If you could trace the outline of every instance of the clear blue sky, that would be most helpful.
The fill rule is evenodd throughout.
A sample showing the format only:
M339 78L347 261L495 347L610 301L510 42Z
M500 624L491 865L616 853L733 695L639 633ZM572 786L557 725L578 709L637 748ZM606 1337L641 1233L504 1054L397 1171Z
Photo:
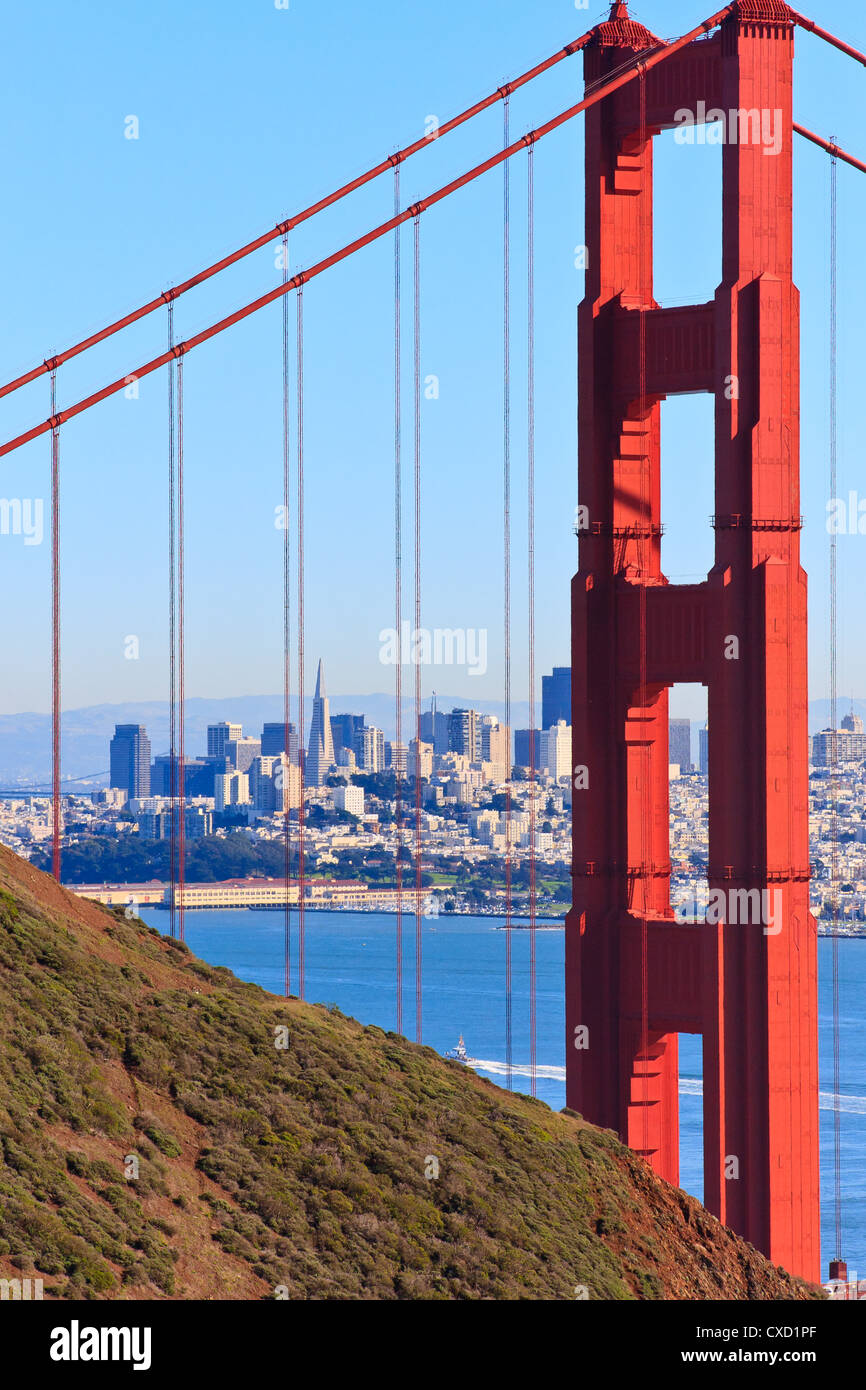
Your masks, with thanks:
M418 136L429 114L445 119L584 31L608 6L579 10L568 0L442 0L438 3L292 0L287 12L267 0L152 0L146 5L46 0L41 5L8 7L4 23L2 272L0 368L4 380L189 274ZM382 243L307 288L307 683L323 655L331 692L388 690L394 671L379 664L379 631L392 620L392 245ZM424 625L490 629L489 674L460 682L468 696L495 698L501 689L501 173L496 172L424 217L424 371L441 377L441 399L425 404ZM270 693L280 688L281 542L272 515L281 498L280 311L276 306L187 359L188 694ZM62 435L65 706L166 697L166 391L164 374L144 381L138 402L116 399L67 427ZM572 252L582 240L582 130L578 121L537 147L538 373L538 673L568 660L569 579L576 565L575 311L584 289ZM803 555L812 581L812 696L826 694L827 562L827 337L828 159L806 144L796 148L797 279L803 294ZM662 303L709 297L720 275L719 150L675 148L670 135L658 139L657 296ZM684 398L664 406L665 569L673 579L706 573L712 556L710 399ZM2 713L48 708L49 549L0 536ZM861 264L866 178L841 168L841 492L863 487L861 336L866 300ZM800 33L795 107L799 120L866 157L866 72ZM525 697L524 280L525 159L514 160L515 359L514 698ZM431 148L404 169L404 205L487 155L501 140L501 107ZM162 350L166 319L161 313L60 374L60 403L65 404ZM393 194L387 178L296 233L292 263L302 266L388 216ZM866 537L841 537L840 688L866 695L859 603L866 575ZM180 301L177 330L185 337L276 282L269 250ZM513 99L513 131L520 133L570 104L581 89L581 61L574 58ZM43 439L0 463L0 497L48 497L48 445ZM632 12L663 37L684 32L711 7L694 0L647 0ZM809 0L810 16L866 50L866 10L851 0ZM45 379L0 405L3 438L48 414ZM424 671L425 687L455 688L456 677ZM124 637L140 638L140 661L124 660ZM126 116L139 117L140 139L124 139Z

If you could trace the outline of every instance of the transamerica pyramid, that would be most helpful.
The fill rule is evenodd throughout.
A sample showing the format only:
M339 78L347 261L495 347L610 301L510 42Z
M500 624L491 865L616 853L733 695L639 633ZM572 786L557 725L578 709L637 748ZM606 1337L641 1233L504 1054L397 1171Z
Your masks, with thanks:
M329 701L326 693L322 662L320 658L318 665L316 688L314 697L307 756L305 766L305 784L309 786L320 786L324 783L327 773L335 762L335 757L329 710Z

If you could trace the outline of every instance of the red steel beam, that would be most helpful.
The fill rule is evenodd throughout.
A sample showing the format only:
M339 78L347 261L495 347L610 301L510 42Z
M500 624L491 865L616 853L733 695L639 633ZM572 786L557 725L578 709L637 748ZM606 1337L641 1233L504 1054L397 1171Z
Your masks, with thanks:
M435 192L319 262L229 315L94 393L0 446L0 458L96 405L125 388L131 379L139 380L164 366L307 283L329 269L413 219L631 82L642 72L646 73L701 35L716 27L734 8L731 3L679 39L660 47L576 104Z
M166 291L130 313L15 379L0 387L0 398L12 393L53 369L119 332L228 268L373 181L394 166L407 160L438 139L446 135L582 49L591 37L588 32L514 80L505 84L439 128L435 136L425 136L394 154L324 198L252 240L177 286Z
M847 152L837 145L825 139L804 127L795 123L793 127L796 133L823 149L834 157L842 160L862 172L866 173L866 164Z
M866 67L866 56L851 46L840 40L829 32L821 28L812 21L792 9L792 17L796 24L854 59L862 65Z

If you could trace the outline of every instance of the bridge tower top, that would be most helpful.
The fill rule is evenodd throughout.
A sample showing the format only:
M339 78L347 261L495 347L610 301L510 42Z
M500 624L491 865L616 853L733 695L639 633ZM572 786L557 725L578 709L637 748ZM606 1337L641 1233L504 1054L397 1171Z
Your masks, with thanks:
M596 26L593 32L593 41L597 46L605 48L627 48L638 50L659 45L662 41L643 25L630 17L626 0L614 0L608 19Z

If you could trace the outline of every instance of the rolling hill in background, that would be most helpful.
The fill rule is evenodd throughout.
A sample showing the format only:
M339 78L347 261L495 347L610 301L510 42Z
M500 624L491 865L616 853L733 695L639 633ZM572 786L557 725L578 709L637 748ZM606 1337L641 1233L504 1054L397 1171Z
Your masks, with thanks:
M89 778L93 787L107 785L108 744L117 723L144 724L148 729L154 755L169 751L169 712L167 702L145 702L114 705L99 705L65 712L62 719L63 778ZM51 728L48 714L26 713L0 716L0 788L21 784L46 786L50 779ZM242 723L247 734L260 734L263 722L283 719L282 695L229 697L218 699L187 699L186 746L189 756L206 752L206 725L226 719ZM395 730L395 703L393 694L380 693L330 696L331 713L364 713L369 722L382 729L390 740ZM478 698L470 694L437 696L438 708L471 707L503 717L502 703ZM817 700L810 703L810 733L826 727L829 721L829 700ZM530 722L528 701L512 701L512 727L523 728ZM403 699L404 740L410 738L415 719L414 698ZM305 731L309 726L312 704L312 695L305 701ZM850 699L839 700L839 719L850 710ZM855 700L855 712L866 718L866 701ZM536 708L536 721L541 717L540 701Z

